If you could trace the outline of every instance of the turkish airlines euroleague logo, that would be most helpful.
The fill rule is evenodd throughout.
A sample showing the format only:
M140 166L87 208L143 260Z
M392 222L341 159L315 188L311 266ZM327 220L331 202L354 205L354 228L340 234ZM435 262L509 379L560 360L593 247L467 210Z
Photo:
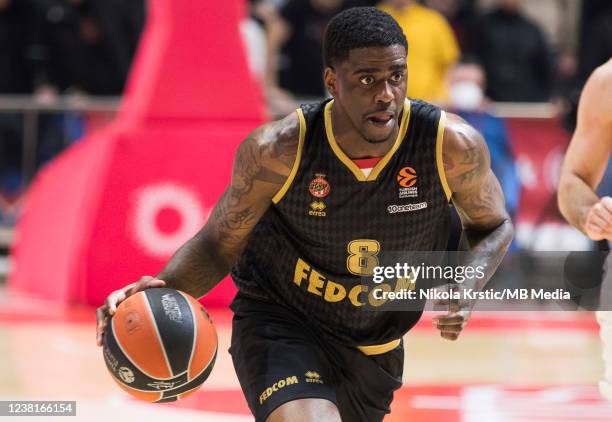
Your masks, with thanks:
M417 175L415 170L411 167L404 167L398 172L397 179L399 185L405 188L411 187L415 185L417 181Z

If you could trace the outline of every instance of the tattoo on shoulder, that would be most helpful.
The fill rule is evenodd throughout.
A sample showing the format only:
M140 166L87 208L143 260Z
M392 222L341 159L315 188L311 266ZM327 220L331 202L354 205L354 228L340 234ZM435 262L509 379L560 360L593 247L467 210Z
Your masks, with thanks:
M482 180L489 168L488 155L486 145L481 135L462 120L458 120L448 127L445 133L444 149L442 155L444 167L450 187L453 191L462 190Z
M479 146L475 145L470 147L463 152L463 156L460 162L463 171L457 175L462 183L470 183L478 176L483 174L483 170L486 170L486 157L482 150Z
M286 180L295 159L299 137L299 122L294 123L285 119L260 127L250 134L240 146L235 160L232 187L236 194L243 195L250 193L255 182L263 182L275 185L282 185Z
M485 142L482 136L462 119L454 115L445 133L443 156L443 162L448 182L453 192L453 201L461 217L464 227L476 227L480 229L487 229L499 225L503 220L508 218L505 210L503 194L497 180L491 171L488 150Z
M224 247L233 250L239 250L246 240L245 236L256 224L263 212L262 200L257 198L267 197L271 198L285 182L291 170L296 154L299 138L299 122L295 117L295 125L291 119L287 118L280 121L271 123L258 128L251 133L241 144L236 154L231 183L217 203L209 220L210 226L220 238Z

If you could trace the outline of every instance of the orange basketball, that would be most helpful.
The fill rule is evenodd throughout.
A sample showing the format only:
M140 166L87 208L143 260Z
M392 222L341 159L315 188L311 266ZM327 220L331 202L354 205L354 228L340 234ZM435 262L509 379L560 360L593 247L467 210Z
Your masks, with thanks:
M166 288L152 288L132 295L119 305L115 314L109 321L104 334L103 354L106 365L115 380L123 390L140 399L152 402L166 402L178 400L199 388L208 377L214 365L218 344L216 330L205 309L191 296L183 292Z

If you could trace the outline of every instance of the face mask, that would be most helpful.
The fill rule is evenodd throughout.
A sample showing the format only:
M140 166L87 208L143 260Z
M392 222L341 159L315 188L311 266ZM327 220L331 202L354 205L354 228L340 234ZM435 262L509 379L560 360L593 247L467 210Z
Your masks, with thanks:
M451 106L459 110L468 111L473 111L479 108L483 100L483 93L480 87L475 83L465 81L467 82L461 82L451 85L449 92Z

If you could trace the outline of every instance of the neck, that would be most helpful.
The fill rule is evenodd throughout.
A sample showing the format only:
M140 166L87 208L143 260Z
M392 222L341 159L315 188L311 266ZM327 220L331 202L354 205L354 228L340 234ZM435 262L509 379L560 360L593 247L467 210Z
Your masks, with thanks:
M337 143L347 156L352 159L383 157L393 146L398 136L401 117L396 122L393 132L385 141L377 143L372 143L365 139L356 129L338 102L334 101L332 105L331 112L332 130Z

